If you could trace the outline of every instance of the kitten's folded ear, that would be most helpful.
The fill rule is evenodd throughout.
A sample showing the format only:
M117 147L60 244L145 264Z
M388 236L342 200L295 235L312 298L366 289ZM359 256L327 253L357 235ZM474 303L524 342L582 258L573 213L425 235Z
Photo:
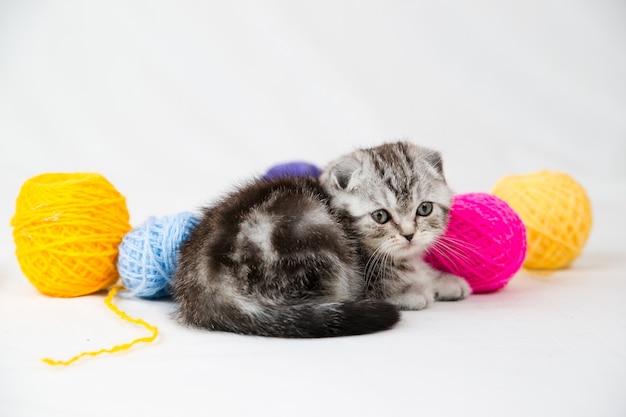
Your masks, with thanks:
M434 167L437 172L443 176L444 175L443 168L443 160L441 155L438 151L427 149L424 158L430 165Z
M327 187L331 187L335 189L350 191L354 186L355 181L352 181L361 170L362 165L360 156L357 152L338 159L330 164L320 178L322 182L326 184Z

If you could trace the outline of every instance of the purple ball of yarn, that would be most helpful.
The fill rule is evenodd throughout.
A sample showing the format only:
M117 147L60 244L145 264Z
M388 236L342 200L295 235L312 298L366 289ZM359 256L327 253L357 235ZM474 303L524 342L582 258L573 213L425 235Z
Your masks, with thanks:
M160 218L150 217L142 224L134 228L125 235L119 246L117 265L118 272L124 286L133 295L140 298L153 299L171 296L170 283L177 266L178 249L188 239L191 232L198 223L200 218L191 213L185 212L175 215L165 216Z
M276 165L269 169L263 177L263 179L274 179L286 177L302 177L309 176L317 178L321 175L322 170L315 165L307 162L297 161L299 162L293 162Z

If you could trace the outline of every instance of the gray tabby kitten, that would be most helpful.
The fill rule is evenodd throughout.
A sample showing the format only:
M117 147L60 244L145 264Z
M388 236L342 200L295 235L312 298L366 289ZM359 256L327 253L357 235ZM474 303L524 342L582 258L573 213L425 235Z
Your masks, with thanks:
M325 337L363 334L388 329L399 320L398 309L417 310L425 308L437 300L460 300L471 292L464 279L434 270L422 260L422 255L446 228L452 196L444 177L440 154L407 142L397 142L350 153L330 163L320 178L300 177L256 181L236 191L205 211L201 221L179 251L179 266L173 279L173 293L179 307L178 317L185 325L255 335L282 337Z

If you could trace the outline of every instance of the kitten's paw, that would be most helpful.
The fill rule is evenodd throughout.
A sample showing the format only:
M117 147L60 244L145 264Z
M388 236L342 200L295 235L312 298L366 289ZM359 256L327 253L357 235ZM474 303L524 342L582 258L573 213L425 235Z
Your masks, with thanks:
M437 279L435 283L436 299L440 301L455 301L463 299L470 295L472 291L471 288L465 279L459 277L451 274L443 273Z
M402 292L387 298L387 301L393 304L401 310L421 310L427 308L435 302L435 294L430 291L425 291L412 286L409 286Z

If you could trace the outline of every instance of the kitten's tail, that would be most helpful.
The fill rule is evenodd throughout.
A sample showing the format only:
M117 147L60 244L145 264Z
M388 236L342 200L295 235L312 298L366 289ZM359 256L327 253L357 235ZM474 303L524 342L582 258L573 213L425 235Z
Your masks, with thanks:
M366 334L389 329L399 321L400 315L396 307L388 302L377 300L360 300L362 301L316 304L306 304L268 308L259 314L248 315L248 319L237 323L234 328L227 328L221 329L240 333L274 337L297 338L316 338L333 337Z

